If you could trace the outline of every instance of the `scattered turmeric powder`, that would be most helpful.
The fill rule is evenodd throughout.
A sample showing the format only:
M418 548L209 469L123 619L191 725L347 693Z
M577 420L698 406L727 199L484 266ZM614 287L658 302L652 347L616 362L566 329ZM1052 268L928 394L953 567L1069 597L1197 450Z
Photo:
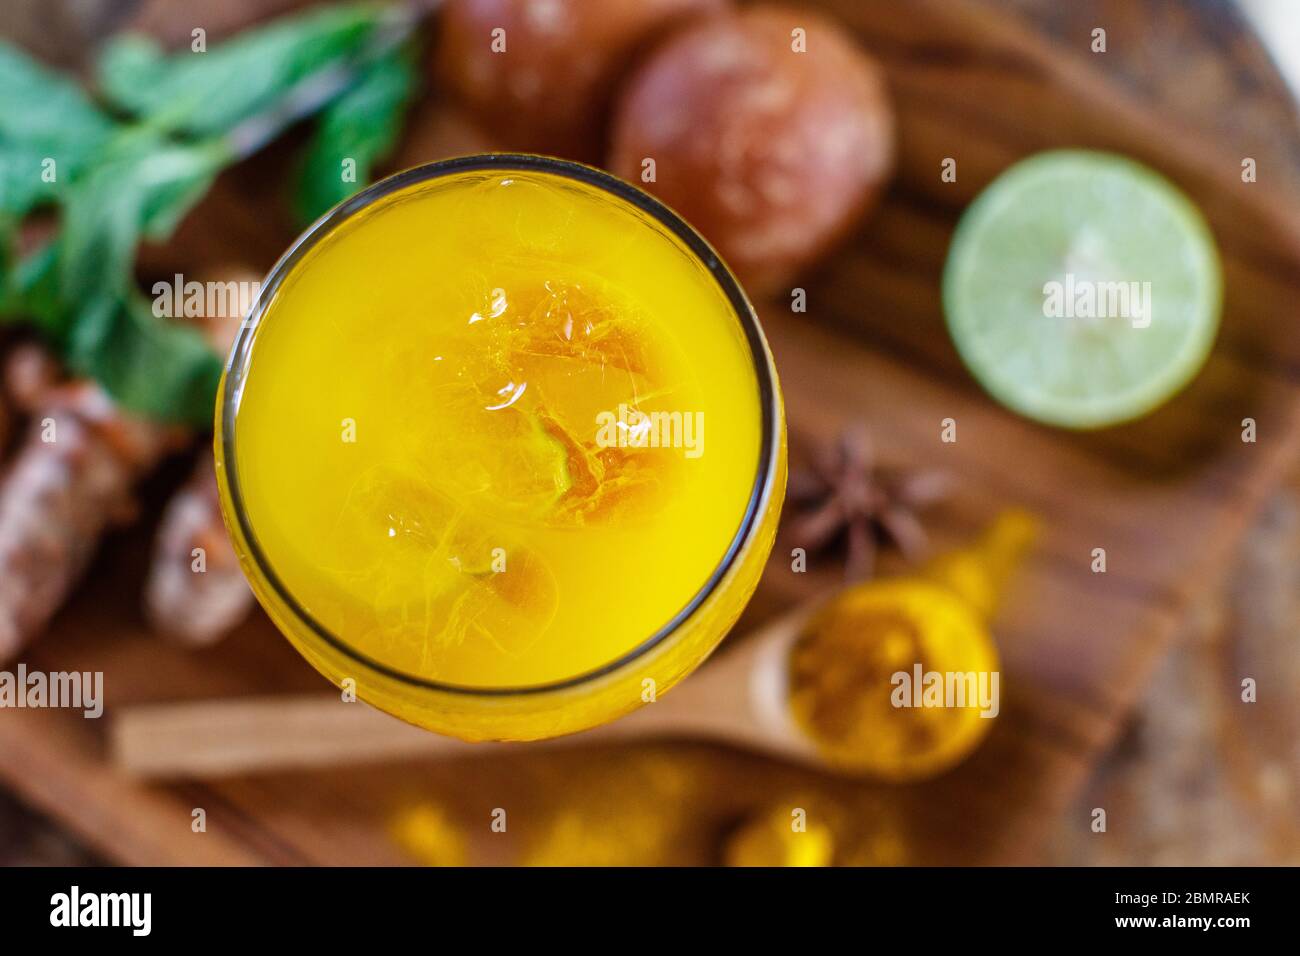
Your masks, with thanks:
M986 622L1006 578L1036 533L1036 520L1020 512L1005 512L973 547L934 559L916 576L872 581L846 589L810 619L792 652L790 664L790 705L796 720L816 742L826 759L839 768L901 782L931 776L956 765L985 737L999 708L998 655Z
M835 854L834 829L828 822L808 817L807 800L794 798L785 802L771 805L745 820L726 842L723 855L726 865L734 867L822 867L831 865Z
M524 842L518 863L525 866L660 866L681 864L691 830L708 828L706 815L697 811L705 788L702 774L667 751L632 751L577 768L569 775L562 790L554 790L541 808L539 824Z
M394 816L390 824L390 833L395 843L414 859L427 866L461 867L467 864L467 841L464 831L441 804L429 800L425 800L404 808Z

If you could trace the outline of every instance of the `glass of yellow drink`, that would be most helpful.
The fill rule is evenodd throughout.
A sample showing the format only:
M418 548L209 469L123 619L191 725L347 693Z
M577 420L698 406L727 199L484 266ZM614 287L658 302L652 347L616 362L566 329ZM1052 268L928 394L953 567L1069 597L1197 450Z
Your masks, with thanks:
M223 511L254 591L285 636L328 679L407 721L465 739L536 739L591 728L653 700L705 659L733 624L753 591L771 548L785 484L785 424L774 367L752 307L715 252L675 214L632 186L593 168L533 155L484 155L411 169L364 190L311 227L273 268L232 353L218 405L216 445Z

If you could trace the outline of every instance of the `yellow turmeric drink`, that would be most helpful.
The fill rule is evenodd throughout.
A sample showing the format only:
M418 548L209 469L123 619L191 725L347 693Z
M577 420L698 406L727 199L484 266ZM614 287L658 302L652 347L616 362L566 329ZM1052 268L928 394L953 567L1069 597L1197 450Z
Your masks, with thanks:
M600 723L655 697L707 655L746 603L769 547L785 473L779 402L762 335L729 276L675 217L625 185L583 167L530 157L486 157L418 169L381 184L329 216L276 267L231 360L219 422L223 502L256 591L283 631L328 677L409 721L468 738L533 738Z

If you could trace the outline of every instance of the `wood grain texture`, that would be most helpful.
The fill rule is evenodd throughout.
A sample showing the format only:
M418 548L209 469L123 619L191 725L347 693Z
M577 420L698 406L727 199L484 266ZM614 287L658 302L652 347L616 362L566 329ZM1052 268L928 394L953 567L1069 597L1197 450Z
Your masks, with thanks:
M887 462L946 469L960 479L958 493L930 521L940 545L957 543L1008 504L1028 505L1046 520L1045 543L1018 581L996 626L1004 659L1002 715L986 745L962 767L928 784L891 787L840 782L743 754L693 745L541 754L523 747L445 764L373 767L350 774L284 774L167 788L140 787L105 767L100 727L53 711L0 713L0 773L16 791L76 829L97 851L130 863L388 863L408 860L387 835L391 814L412 801L435 798L476 833L485 831L492 807L509 808L510 836L472 841L472 862L532 861L564 808L584 808L583 826L622 840L628 862L713 862L729 821L774 799L808 799L848 818L843 859L850 862L1029 863L1041 858L1044 836L1122 723L1193 597L1219 586L1248 516L1300 451L1300 338L1295 329L1300 290L1300 158L1292 108L1263 53L1226 6L1145 1L1096 5L1109 30L1109 53L1090 54L1087 30L1053 3L1018 0L1019 18L995 0L908 0L902 3L827 0L818 4L846 23L885 64L901 121L899 174L882 207L839 253L807 280L809 312L798 316L779 302L761 307L786 394L795 457L854 418L867 421ZM1011 161L1036 150L1066 145L1117 149L1151 164L1183 187L1205 209L1225 257L1227 290L1224 332L1205 371L1188 391L1142 422L1095 434L1071 435L1023 422L991 403L965 373L943 330L937 284L952 227L967 202ZM322 689L324 684L260 616L217 650L187 654L147 635L135 607L146 539L141 529L111 542L87 585L27 660L31 668L105 670L109 706L127 703ZM289 237L265 225L270 175L251 167L231 175L163 256L169 268L199 269L236 255L264 267ZM796 576L778 551L736 635L834 582L837 570L829 559ZM650 826L621 790L608 795L610 774L662 802L657 843L643 848L635 835ZM1242 156L1261 158L1260 183L1245 185L1238 176ZM1153 30L1177 39L1179 53L1149 54ZM1241 419L1259 421L1259 443L1240 443ZM1107 548L1109 573L1089 572L1093 547ZM957 158L958 182L940 182L940 161ZM957 419L959 441L940 443L940 422ZM207 833L190 832L191 809L207 810Z
M1294 638L1300 621L1300 471L1297 467L1287 485L1272 496L1249 534L1224 592L1205 595L1181 626L1172 648L1148 684L1118 743L1100 764L1066 818L1072 822L1091 819L1092 808L1104 807L1110 817L1104 838L1076 825L1062 826L1052 841L1052 861L1070 864L1220 866L1296 865L1300 860L1300 703L1293 690L1300 685L1300 643ZM1244 679L1252 679L1264 707L1242 700Z

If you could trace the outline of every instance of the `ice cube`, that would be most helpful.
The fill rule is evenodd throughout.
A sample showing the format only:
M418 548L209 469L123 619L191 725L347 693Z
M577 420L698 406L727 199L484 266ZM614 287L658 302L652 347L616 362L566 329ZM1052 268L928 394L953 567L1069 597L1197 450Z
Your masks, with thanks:
M468 640L489 641L506 653L521 654L543 633L558 609L558 589L553 575L540 556L450 500L432 484L394 465L368 468L355 485L335 530L348 545L349 566L332 570L348 591L369 607L370 624L364 635L365 644L394 666L436 671L439 654Z

